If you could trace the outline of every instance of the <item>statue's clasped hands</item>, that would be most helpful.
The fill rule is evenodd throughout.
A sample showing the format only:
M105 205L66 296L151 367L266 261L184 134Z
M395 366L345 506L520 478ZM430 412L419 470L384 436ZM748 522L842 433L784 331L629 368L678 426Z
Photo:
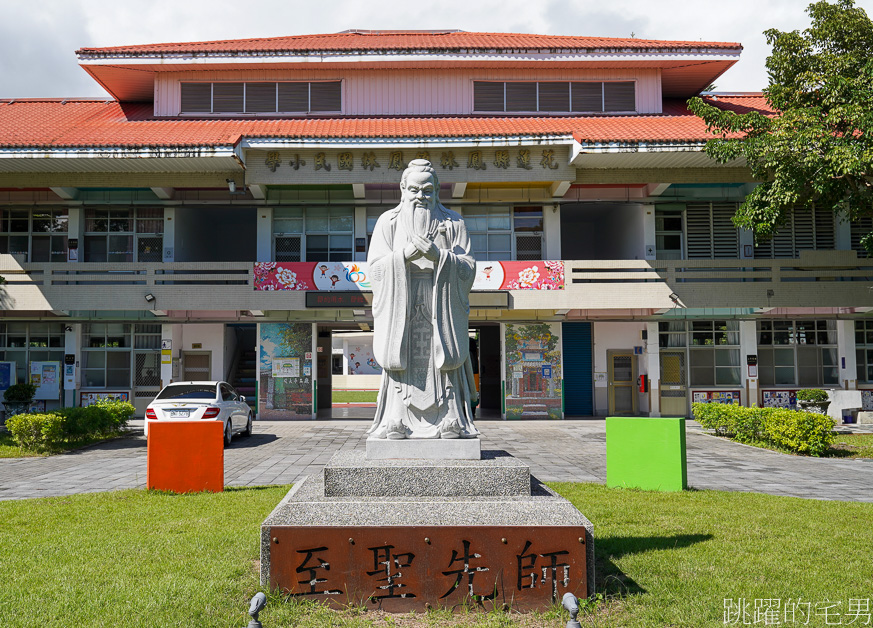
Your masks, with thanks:
M404 254L406 259L411 261L423 257L432 262L437 262L439 259L439 250L433 242L426 237L416 234L412 234L411 239L404 249Z

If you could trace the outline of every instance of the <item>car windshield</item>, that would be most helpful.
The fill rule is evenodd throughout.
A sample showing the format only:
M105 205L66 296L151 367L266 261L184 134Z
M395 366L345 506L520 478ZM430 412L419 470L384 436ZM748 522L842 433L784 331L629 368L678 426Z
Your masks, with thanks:
M168 386L157 395L156 399L216 399L216 390L215 386L209 385L200 385L194 384L192 385L186 385Z

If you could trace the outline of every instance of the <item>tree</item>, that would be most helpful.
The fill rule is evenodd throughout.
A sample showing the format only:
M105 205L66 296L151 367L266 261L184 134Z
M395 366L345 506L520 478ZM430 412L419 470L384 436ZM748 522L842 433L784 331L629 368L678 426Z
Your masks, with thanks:
M762 91L777 115L768 115L757 112L738 114L720 109L697 97L689 100L689 109L706 122L708 130L718 137L707 142L704 151L721 163L744 157L755 178L761 181L740 206L734 219L735 225L755 231L756 239L767 239L789 218L795 206L814 205L842 213L851 221L873 214L873 46L873 24L863 9L854 6L854 0L838 0L833 4L824 0L808 5L811 26L803 31L782 32L775 29L764 31L772 52L766 61L770 84ZM873 251L872 232L861 240L867 249Z

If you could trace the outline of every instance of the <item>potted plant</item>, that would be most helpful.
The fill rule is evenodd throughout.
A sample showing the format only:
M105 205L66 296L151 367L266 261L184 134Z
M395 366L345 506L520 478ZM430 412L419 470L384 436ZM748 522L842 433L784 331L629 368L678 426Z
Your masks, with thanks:
M817 389L805 389L797 391L796 396L798 408L803 411L823 414L827 414L828 407L830 403L828 394L825 390Z
M3 395L5 411L5 417L9 417L26 412L33 400L37 387L29 383L21 383L12 385L4 391Z

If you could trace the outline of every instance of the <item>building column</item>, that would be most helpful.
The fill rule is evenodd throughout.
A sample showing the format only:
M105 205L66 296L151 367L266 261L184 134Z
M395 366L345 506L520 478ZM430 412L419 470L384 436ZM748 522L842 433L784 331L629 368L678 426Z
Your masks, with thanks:
M272 247L272 233L273 211L273 207L260 207L257 211L256 244L256 261L261 262L267 262L272 261L273 254Z
M660 370L659 347L659 326L657 321L646 323L646 328L647 336L645 346L646 369L650 384L650 392L649 417L660 417Z
M164 222L163 245L162 262L175 262L175 234L176 214L175 207L164 207Z
M76 401L77 390L81 387L80 357L79 344L81 324L65 324L64 345L64 353L74 355L76 360L74 368L74 372L72 388L67 388L67 378L64 376L63 395L63 400L62 407L75 407L78 405ZM66 365L61 367L66 371Z
M83 209L79 206L68 207L68 240L77 240L77 249L74 251L68 248L68 262L78 262L84 254L84 245L83 240L84 222Z
M657 252L656 233L656 225L655 206L651 204L645 204L640 206L643 213L644 237L644 259L649 260L655 260Z
M857 390L857 369L854 320L838 320L836 323L838 350L839 382L840 387L847 390Z
M561 208L559 204L553 205L545 205L543 208L543 224L544 236L543 259L548 260L558 260L562 259L561 248L561 231L560 226Z
M750 230L741 228L739 231L739 248L740 246L739 255L740 259L750 259L754 258L754 232Z
M851 223L847 220L844 212L841 211L835 215L835 250L851 250Z
M366 243L367 231L367 210L366 206L356 206L354 212L353 254L353 261L366 261L367 255L366 246L364 251L358 251L355 242L361 237Z
M160 377L161 378L160 385L164 387L173 381L173 362L176 361L177 365L180 356L182 337L180 324L162 324L162 339Z
M758 404L759 379L757 373L757 366L755 369L755 377L750 376L747 356L755 356L757 359L757 335L756 322L753 320L744 320L739 322L741 383L743 387L743 395L745 395L744 406L750 406Z

